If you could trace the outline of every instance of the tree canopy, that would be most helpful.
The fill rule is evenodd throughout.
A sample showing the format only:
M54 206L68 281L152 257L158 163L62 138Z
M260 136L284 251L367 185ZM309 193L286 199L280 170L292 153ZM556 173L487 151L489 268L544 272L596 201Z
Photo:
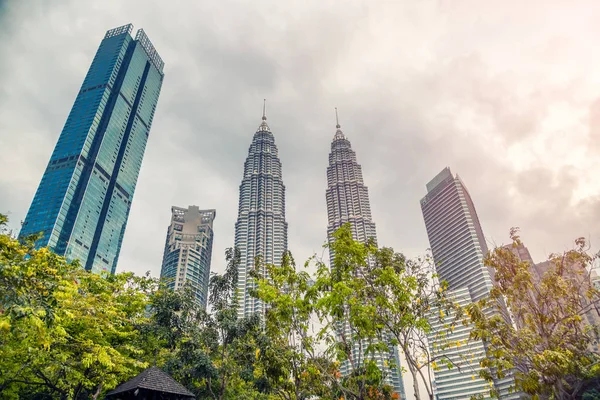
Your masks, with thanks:
M513 371L515 378L515 389L530 395L535 399L579 399L588 383L600 377L600 356L597 345L598 340L600 293L591 280L590 276L596 256L589 256L586 242L583 238L577 239L575 248L562 254L551 254L548 261L535 268L531 263L520 259L514 250L522 246L517 230L513 229L511 233L512 245L494 249L485 259L485 264L495 272L495 283L488 298L466 307L474 326L471 336L475 339L482 339L486 345L486 357L480 363L487 368L481 374L487 380L504 377L507 371ZM508 308L511 319L505 316L505 304Z
M145 309L155 281L146 277L137 277L130 273L102 276L86 272L75 262L69 263L46 248L34 249L32 239L21 243L6 233L0 236L0 392L3 398L32 398L44 395L51 398L97 398L107 388L112 388L147 365L140 346L141 334L138 327L146 322ZM3 216L2 224L7 222Z
M164 369L200 399L306 400L311 399L388 400L401 398L390 383L390 372L395 366L411 376L416 399L434 399L432 371L455 367L442 350L459 344L444 341L445 329L450 333L457 323L472 324L471 339L485 341L486 355L480 361L482 377L491 381L510 372L515 376L515 389L539 399L596 399L600 375L597 320L600 295L588 273L596 257L588 255L585 240L579 239L574 250L550 257L542 273L517 257L514 248L522 245L516 231L512 231L513 247L495 248L484 261L495 273L495 282L489 298L462 308L453 303L445 282L438 281L431 257L409 259L391 249L353 240L349 224L337 231L334 241L326 246L334 254L332 266L314 256L299 268L290 252L284 253L281 265L263 265L259 258L250 276L255 285L251 294L266 304L266 315L239 319L237 289L240 254L232 248L226 251L227 266L223 273L210 275L208 312L198 303L189 287L173 292L160 280L128 273L97 275L85 270L76 262L69 262L46 248L35 249L34 238L18 241L5 229L7 218L0 213L0 399L96 399L152 364ZM394 365L394 351L402 351L405 361L402 366ZM430 341L434 334L437 348L432 351ZM439 333L433 331L432 324L437 323Z

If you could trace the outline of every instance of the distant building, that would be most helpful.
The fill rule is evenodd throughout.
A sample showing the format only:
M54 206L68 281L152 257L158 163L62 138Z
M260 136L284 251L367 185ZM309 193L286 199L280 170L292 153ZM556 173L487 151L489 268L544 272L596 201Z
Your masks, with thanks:
M189 206L187 209L173 206L171 222L168 228L161 271L161 279L166 280L169 287L177 291L186 285L190 286L199 304L206 308L208 297L208 286L209 282L213 240L213 222L216 216L215 209L201 210L196 206Z
M598 276L595 270L587 270L585 266L579 263L569 264L564 265L567 269L564 278L574 280L579 288L579 294L582 308L587 309L582 317L584 317L583 324L589 326L600 327L600 308L592 303L586 296L586 292L593 287L597 287L599 280ZM536 282L540 282L543 278L545 274L554 270L558 267L555 262L548 260L533 265L533 277ZM596 337L592 344L588 347L597 352L600 352L600 337Z
M531 268L535 268L535 263L532 258L528 248L522 243L516 246L514 244L510 244L503 246L505 248L509 250L518 257L521 262L527 262Z
M452 174L449 168L445 168L426 185L427 193L421 201L421 207L432 253L440 280L448 282L450 294L458 297L462 303L476 302L488 296L493 286L493 272L482 263L488 250L483 232L471 197L465 185L459 177ZM471 358L471 354L479 354L477 349L483 348L483 342L472 340L469 345L458 349L445 350L441 352L462 362L460 370L448 371L444 368L434 371L437 391L440 399L469 400L476 390L480 390L479 394L485 398L489 397L489 387L484 380L471 373L475 368L473 363L479 363L478 359ZM502 399L517 399L521 397L518 393L509 393L509 388L515 381L509 377L494 381L496 389L500 391ZM458 338L468 334L470 327L464 327L450 335ZM440 350L432 348L433 353L440 354ZM439 330L431 334L440 335Z
M253 137L245 163L243 175L239 190L239 200L238 217L235 227L235 247L240 251L241 257L238 282L239 308L238 317L248 317L256 313L264 315L265 309L264 303L250 295L250 291L253 287L253 283L249 276L248 272L255 267L255 259L260 257L262 264L280 265L284 253L287 249L287 233L288 225L285 219L285 187L282 180L282 167L274 137L267 123L266 115L263 109L262 121ZM259 272L265 276L266 272L264 268Z
M47 247L70 260L79 260L86 269L95 272L115 272L130 209L141 165L163 80L163 62L143 30L139 30L134 39L130 34L133 27L129 24L106 32L78 94L34 197L20 232L20 238L41 232L41 238L35 243L40 247Z
M368 193L368 189L364 184L361 166L357 163L356 155L349 140L345 137L338 122L336 126L336 132L332 141L327 172L328 186L326 190L326 195L328 215L328 242L333 242L335 232L346 223L350 224L354 240L365 244L370 238L376 241L376 226L372 219ZM401 397L405 399L405 394L401 370L401 363L397 346L390 346L392 349L389 354L380 354L375 357L379 367L387 377L387 381ZM346 362L341 365L341 374L346 375L352 373L350 363ZM360 345L353 349L354 359L359 359ZM347 336L352 336L350 326L346 324L344 330ZM330 250L330 261L333 266L335 254ZM392 369L386 365L396 365Z

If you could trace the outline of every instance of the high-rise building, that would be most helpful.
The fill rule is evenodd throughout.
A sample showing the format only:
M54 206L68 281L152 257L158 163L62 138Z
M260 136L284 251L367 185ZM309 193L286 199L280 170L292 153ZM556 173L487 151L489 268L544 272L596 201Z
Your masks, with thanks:
M244 172L240 188L238 218L235 227L235 246L241 253L238 282L239 317L247 317L256 313L264 314L265 308L263 303L249 294L253 284L248 275L248 271L254 268L256 257L260 258L262 264L280 265L284 253L287 249L287 231L288 225L285 219L285 187L282 180L282 167L274 137L267 123L267 119L263 108L262 121L254 135L244 166ZM264 265L259 272L265 275Z
M438 318L441 312L445 312L437 307L431 307L431 329L428 333L428 341L432 354L446 356L442 360L451 362L460 368L447 368L441 365L434 371L435 383L434 392L436 400L469 399L473 396L483 395L487 399L490 388L489 383L478 376L482 368L478 362L486 356L483 341L470 339L471 327L458 322L454 323L455 315L451 312L443 318ZM465 307L472 302L468 288L464 287L449 292L449 296L453 302L461 307ZM451 329L449 325L454 325Z
M457 298L463 303L475 302L488 296L493 284L493 272L482 263L488 251L483 232L471 197L465 185L458 176L453 176L449 168L445 168L426 185L427 193L421 201L421 206L431 249L439 279L448 283L449 295ZM487 397L490 393L484 381L472 372L478 370L479 360L472 354L479 354L479 348L484 349L484 343L473 340L467 346L445 350L444 354L456 360L460 367L449 371L442 368L434 372L437 393L440 399L468 399L477 394ZM509 387L515 383L510 376L493 382L500 393L501 399L521 398L518 393L509 393ZM472 329L469 326L467 332L463 328L447 333L445 340L460 340ZM431 349L435 353L440 354L438 349ZM431 332L434 336L440 332Z
M94 272L115 271L139 172L162 84L164 63L143 30L139 30L134 39L130 34L133 27L129 24L106 32L77 96L42 178L20 232L20 237L41 233L37 246L46 246L70 260L78 259L85 268Z
M361 166L357 163L356 154L342 131L338 120L335 133L331 146L327 171L328 186L326 192L326 196L328 215L328 240L330 244L334 239L333 234L346 223L350 223L354 240L365 244L370 238L376 242L376 226L372 219L368 193L368 189L364 184ZM379 368L384 372L388 382L404 400L405 395L401 372L401 367L398 346L391 346L390 354L380 354L375 356ZM352 372L350 364L346 362L341 365L341 373L346 376ZM362 359L357 356L362 346L356 345L353 349L356 359ZM347 324L342 329L350 335L351 327ZM330 251L330 265L333 265L335 255ZM394 366L389 368L388 364Z
M467 287L474 302L488 295L492 287L492 273L482 262L488 251L482 229L472 200L463 182L458 176L454 177L449 168L445 168L427 184L427 194L420 202L432 253L440 280L448 281L450 290Z
M161 271L161 279L165 279L169 288L178 290L189 284L197 302L206 308L207 302L213 239L213 222L216 216L215 209L201 210L196 206L191 206L187 209L173 206L171 222L168 228Z

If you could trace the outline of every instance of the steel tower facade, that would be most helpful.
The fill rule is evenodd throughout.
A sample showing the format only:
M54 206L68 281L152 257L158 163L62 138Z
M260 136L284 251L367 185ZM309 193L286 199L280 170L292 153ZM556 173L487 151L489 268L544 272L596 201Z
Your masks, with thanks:
M235 246L241 253L238 282L239 317L247 317L256 313L264 314L265 310L264 304L251 296L249 292L253 284L248 275L249 271L255 267L255 260L258 256L263 264L281 265L283 253L287 250L287 233L288 225L285 219L285 187L282 180L282 167L274 137L267 123L267 119L263 109L262 121L254 135L244 166L243 178L239 188L239 200L238 217L235 227ZM264 275L265 271L263 266L260 272Z
M355 151L351 147L351 143L345 136L338 121L336 125L336 131L331 144L331 149L327 171L327 185L326 195L328 218L327 234L330 244L334 239L333 234L346 223L350 223L354 240L365 244L369 239L377 240L376 233L376 226L372 219L368 190L363 181L362 169L357 160ZM387 354L376 355L377 364L387 377L387 381L401 397L405 398L404 386L402 380L400 358L397 346L392 346L392 350ZM350 364L346 362L341 365L341 373L345 375L352 373ZM357 345L353 350L356 360L361 346ZM330 250L330 265L333 265L335 256ZM350 335L350 327L347 323L342 329ZM395 364L394 368L386 367Z

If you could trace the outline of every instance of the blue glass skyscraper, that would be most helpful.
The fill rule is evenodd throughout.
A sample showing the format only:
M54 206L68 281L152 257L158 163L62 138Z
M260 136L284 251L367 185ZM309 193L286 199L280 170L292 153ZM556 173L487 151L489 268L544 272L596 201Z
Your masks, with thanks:
M163 62L143 30L139 30L134 39L131 35L133 25L129 24L106 32L78 94L34 197L20 233L20 237L42 233L36 245L45 246L70 260L78 259L85 268L94 272L115 271L136 183L163 80Z

